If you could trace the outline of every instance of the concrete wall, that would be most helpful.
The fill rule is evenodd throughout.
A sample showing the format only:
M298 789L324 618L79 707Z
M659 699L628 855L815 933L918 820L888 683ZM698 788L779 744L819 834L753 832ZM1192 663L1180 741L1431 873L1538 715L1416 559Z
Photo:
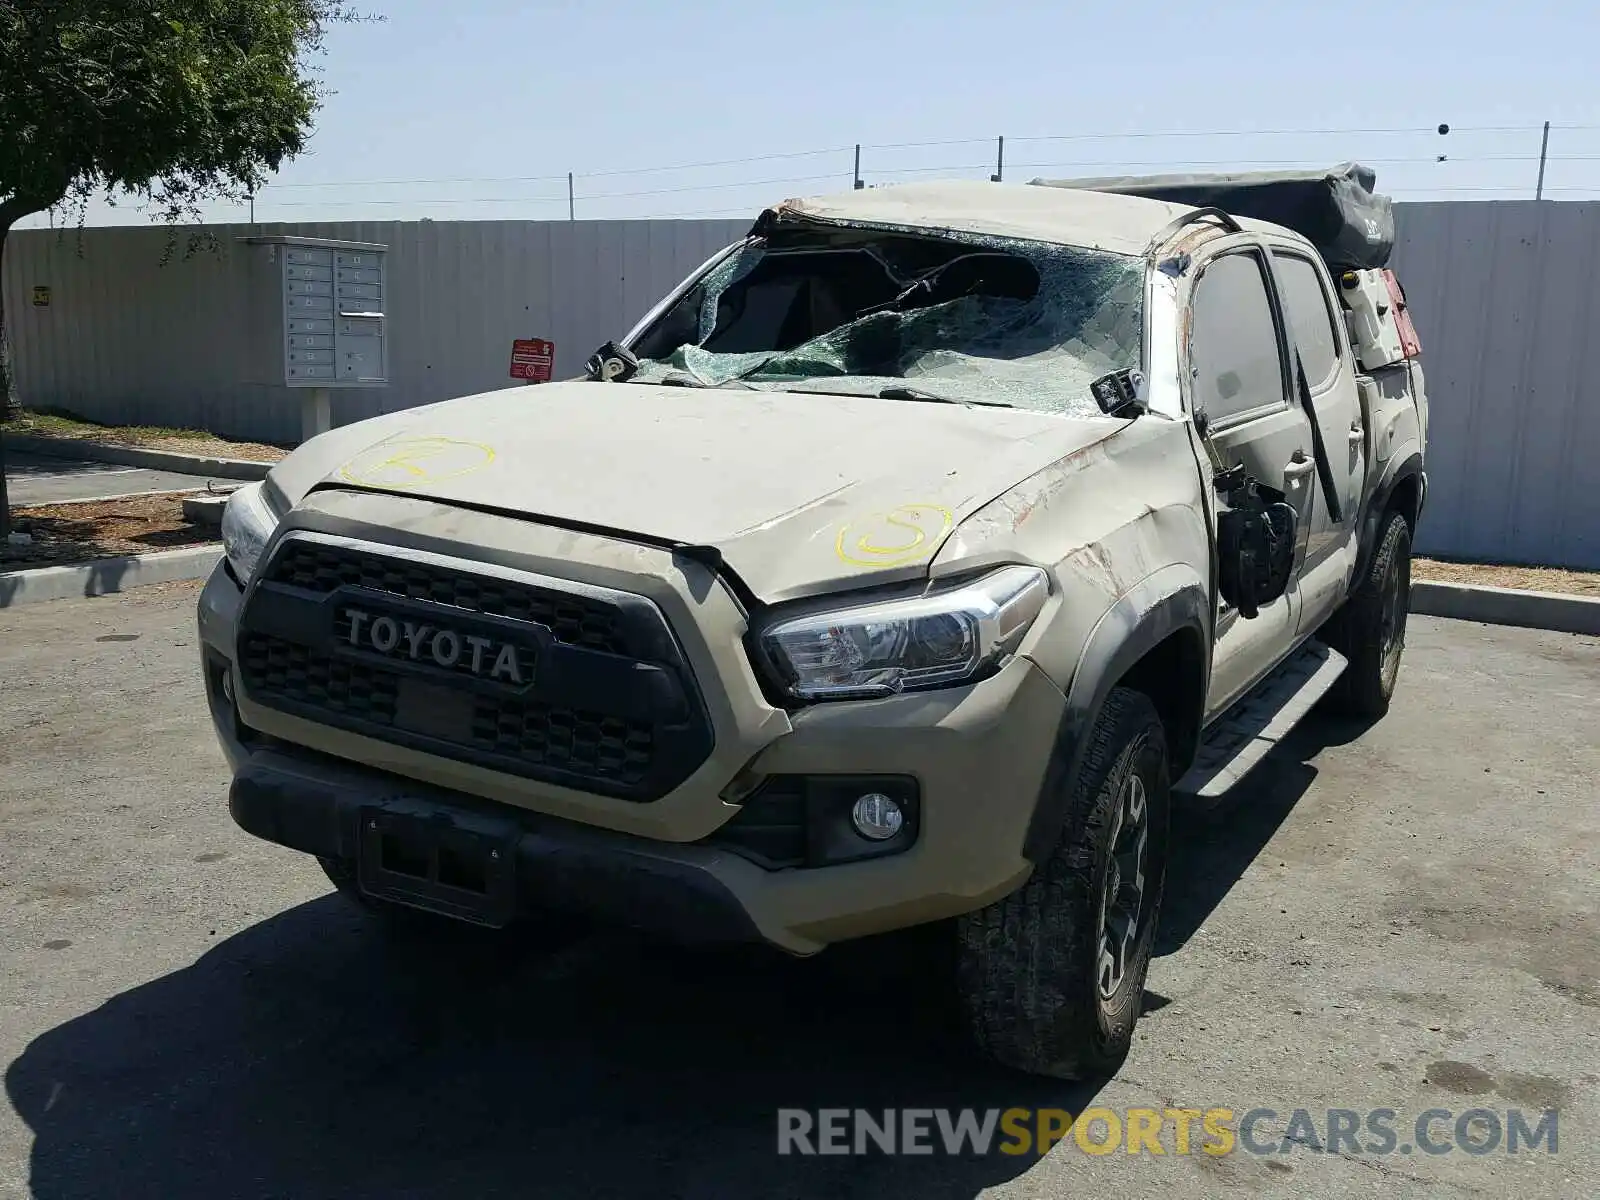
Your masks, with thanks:
M168 238L163 230L124 228L13 233L6 254L4 284L23 402L65 408L102 421L208 427L232 435L290 442L299 432L295 397L242 383L237 366L244 299L225 258L245 234L290 234L385 243L389 246L390 386L380 391L334 394L336 422L508 385L509 344L516 337L544 336L557 342L557 376L575 374L595 346L626 331L661 294L749 226L744 221L510 222L303 223L217 228L221 261L208 250L158 266ZM1430 504L1417 541L1421 553L1600 569L1600 383L1591 367L1600 342L1600 203L1516 202L1401 204L1395 264L1407 290L1423 345L1431 407ZM36 283L53 287L51 308L33 308L28 295Z
M717 250L744 235L749 221L660 221L350 222L214 226L214 246L187 253L187 236L180 234L177 252L162 266L170 235L160 228L100 228L66 232L14 231L7 242L3 283L19 391L26 405L66 409L98 422L208 428L225 435L269 441L294 441L299 435L299 399L292 391L249 383L248 297L239 239L251 235L293 235L380 243L388 246L389 387L333 392L335 423L515 384L507 375L513 338L544 337L556 342L556 377L575 375L596 346L625 332L651 305ZM31 305L35 285L51 287L50 307Z

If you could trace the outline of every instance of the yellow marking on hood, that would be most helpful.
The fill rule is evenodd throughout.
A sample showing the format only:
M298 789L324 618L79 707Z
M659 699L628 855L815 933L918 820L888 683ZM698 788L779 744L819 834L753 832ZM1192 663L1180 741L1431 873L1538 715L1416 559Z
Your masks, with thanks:
M485 468L496 459L494 448L482 443L441 437L423 437L383 442L362 452L343 465L338 472L340 478L358 485L390 489L418 488L469 475Z
M931 503L906 503L884 512L871 514L851 521L840 528L836 540L836 553L841 560L851 565L884 568L906 565L929 556L944 535L954 526L954 514L949 508Z

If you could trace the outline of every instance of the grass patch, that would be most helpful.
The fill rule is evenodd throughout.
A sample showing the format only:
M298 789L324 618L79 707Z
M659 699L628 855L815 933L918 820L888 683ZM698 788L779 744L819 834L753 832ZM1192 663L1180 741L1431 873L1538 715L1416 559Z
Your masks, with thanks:
M24 417L9 428L18 432L35 433L46 436L73 437L107 441L125 439L136 442L160 439L214 440L216 436L205 431L155 426L108 426L67 415L24 410Z
M212 457L271 462L281 459L287 452L287 448L270 444L235 441L207 431L144 425L130 426L99 424L69 413L25 410L20 419L3 427L5 432L76 441L145 448Z
M1600 572L1557 568L1513 566L1430 559L1424 557L1412 559L1412 579L1600 597Z

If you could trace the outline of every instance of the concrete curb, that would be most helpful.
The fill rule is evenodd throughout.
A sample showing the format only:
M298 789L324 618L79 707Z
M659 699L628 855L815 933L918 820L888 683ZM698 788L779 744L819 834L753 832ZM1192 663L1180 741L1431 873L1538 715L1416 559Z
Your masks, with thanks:
M1419 614L1494 624L1535 628L1561 632L1600 635L1600 598L1546 592L1449 583L1414 579L1411 586L1410 612Z
M209 480L206 486L165 490L149 490L80 499L47 502L47 507L66 507L108 503L121 500L140 499L156 496L180 496L184 497L213 495L225 500L238 487L245 485L237 480L223 486ZM13 502L13 509L37 507L42 506L37 504L23 504Z
M249 460L214 458L68 438L55 438L4 432L4 446L25 452L211 477L253 481L262 479L274 464Z
M33 568L0 573L0 609L23 604L63 599L89 597L119 592L142 585L206 578L223 555L220 544L213 543L200 546L58 566Z

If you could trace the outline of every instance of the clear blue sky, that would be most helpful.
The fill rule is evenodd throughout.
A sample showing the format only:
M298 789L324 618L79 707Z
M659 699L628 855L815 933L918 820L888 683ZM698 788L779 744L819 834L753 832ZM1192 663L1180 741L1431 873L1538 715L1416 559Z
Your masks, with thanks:
M578 217L743 215L782 196L849 187L852 145L861 142L867 181L989 173L997 134L1007 135L1007 178L1326 163L1354 157L1377 168L1381 188L1401 199L1508 199L1532 196L1542 121L1553 121L1548 197L1600 200L1600 88L1596 84L1600 16L1583 0L1502 5L1473 0L1185 3L1168 0L1031 3L877 0L726 4L709 0L520 3L515 0L357 0L387 21L334 30L322 66L332 89L309 150L257 199L258 221L378 218L565 218L567 170L577 172ZM141 221L133 208L94 208L92 223ZM244 220L242 209L216 207L212 220ZM673 172L640 169L752 159Z

